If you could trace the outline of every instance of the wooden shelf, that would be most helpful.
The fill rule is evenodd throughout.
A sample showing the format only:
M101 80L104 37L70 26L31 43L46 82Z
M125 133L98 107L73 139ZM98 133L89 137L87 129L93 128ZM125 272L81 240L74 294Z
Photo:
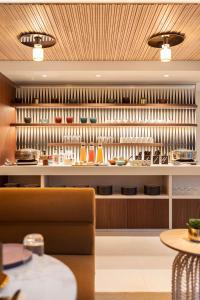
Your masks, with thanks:
M172 199L200 199L200 195L198 194L194 195L194 194L189 195L188 193L188 195L184 194L183 195L179 194L179 195L172 194Z
M161 147L164 146L160 143L106 143L104 144L103 142L103 146L105 147L116 146L144 146L157 147ZM60 147L65 146L79 146L82 144L80 143L75 143L71 142L73 143L48 143L48 146L62 146ZM98 146L99 143L94 143L94 146ZM85 143L86 145L90 145L90 143Z
M109 195L100 195L96 194L95 197L97 199L156 199L154 198L159 199L168 199L169 197L170 196L166 194L154 195L146 195L144 194L130 195L115 194Z
M85 108L89 108L106 109L104 108L113 109L125 108L128 109L150 108L159 109L179 109L177 108L184 109L196 109L198 105L194 104L189 105L183 104L143 104L145 105L139 104L111 104L103 103L97 104L99 103L93 104L95 103L81 104L65 104L55 103L57 104L49 103L42 103L40 104L14 104L13 106L16 108L66 108L64 109L71 108L76 109Z
M134 122L136 123L74 123L70 124L66 123L50 123L46 124L40 123L11 123L10 126L13 127L35 127L33 126L42 127L116 127L120 126L127 127L135 126L140 127L147 127L145 126L152 127L170 127L174 126L181 127L197 127L197 124L189 123L177 124L179 123L138 123Z

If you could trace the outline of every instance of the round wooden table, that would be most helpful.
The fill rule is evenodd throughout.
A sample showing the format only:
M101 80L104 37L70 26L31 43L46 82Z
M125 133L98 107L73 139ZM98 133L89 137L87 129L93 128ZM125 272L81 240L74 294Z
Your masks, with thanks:
M34 254L32 260L25 264L9 270L4 271L9 277L9 282L7 286L0 291L0 297L5 297L13 295L16 290L20 289L22 292L26 300L57 300L55 299L64 300L76 300L77 296L77 286L75 277L71 270L64 264L58 260L50 256L46 255L42 256L38 256Z
M173 249L179 251L173 263L172 276L172 300L200 300L200 243L193 242L189 240L188 235L188 229L175 229L173 230L169 230L161 233L160 240L167 246Z

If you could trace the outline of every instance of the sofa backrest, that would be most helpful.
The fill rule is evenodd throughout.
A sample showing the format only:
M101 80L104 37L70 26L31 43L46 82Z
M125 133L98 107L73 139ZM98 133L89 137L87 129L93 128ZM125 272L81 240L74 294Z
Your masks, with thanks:
M93 189L89 188L4 188L0 188L0 241L4 243L22 243L24 236L30 233L39 233L44 236L45 244L45 252L49 254L94 254L95 224L95 193Z

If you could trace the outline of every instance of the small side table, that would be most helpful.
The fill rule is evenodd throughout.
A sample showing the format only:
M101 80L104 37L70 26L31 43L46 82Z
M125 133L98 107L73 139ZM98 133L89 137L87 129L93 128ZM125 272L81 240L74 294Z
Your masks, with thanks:
M170 248L178 251L178 253L174 260L173 264L172 273L172 300L200 300L200 243L196 243L189 240L188 233L187 229L176 229L170 230L161 233L160 238L161 242Z

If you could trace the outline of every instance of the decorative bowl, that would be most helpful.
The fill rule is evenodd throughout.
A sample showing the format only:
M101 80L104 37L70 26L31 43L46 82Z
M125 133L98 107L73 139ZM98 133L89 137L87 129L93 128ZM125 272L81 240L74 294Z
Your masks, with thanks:
M85 117L81 117L80 120L81 123L87 123L87 118Z
M188 229L188 237L191 241L200 243L200 229L197 229L192 227L188 224L187 223Z
M117 166L123 166L127 164L127 160L117 160L116 162Z
M110 163L108 164L112 165L116 165L116 160L112 159L111 159L107 161Z
M96 123L97 121L98 120L94 117L91 117L90 119L90 123Z
M24 122L27 123L31 123L31 117L24 117Z
M73 123L73 117L67 117L66 119L67 123Z
M72 104L77 104L78 102L78 100L76 99L69 99L69 103Z
M55 123L61 123L62 121L62 117L55 117Z

